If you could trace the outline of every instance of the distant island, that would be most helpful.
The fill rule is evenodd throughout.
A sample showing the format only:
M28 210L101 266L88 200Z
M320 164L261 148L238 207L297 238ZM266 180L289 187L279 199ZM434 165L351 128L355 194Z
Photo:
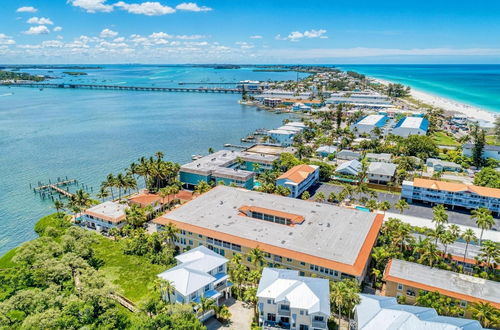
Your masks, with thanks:
M20 80L33 81L38 82L43 81L48 78L47 77L39 75L34 75L27 73L20 72L16 72L0 70L0 81Z
M66 71L62 73L73 76L80 76L87 75L87 73L85 72L78 72Z
M80 70L99 69L103 69L103 67L101 66L73 66L61 65L63 66L55 65L3 65L5 66L0 66L0 69L55 69L76 70Z

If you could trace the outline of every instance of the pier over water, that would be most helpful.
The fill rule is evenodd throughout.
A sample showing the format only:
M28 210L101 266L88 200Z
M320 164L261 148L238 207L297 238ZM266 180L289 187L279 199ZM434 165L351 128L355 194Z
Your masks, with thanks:
M23 87L38 88L42 89L47 88L74 89L110 90L131 91L169 92L186 92L209 93L243 94L243 89L237 88L216 88L200 87L196 88L184 87L175 87L133 86L113 85L91 84L79 84L57 83L42 83L20 82L11 82L7 83L1 83L0 86L15 87ZM260 93L258 92L245 91L248 93Z

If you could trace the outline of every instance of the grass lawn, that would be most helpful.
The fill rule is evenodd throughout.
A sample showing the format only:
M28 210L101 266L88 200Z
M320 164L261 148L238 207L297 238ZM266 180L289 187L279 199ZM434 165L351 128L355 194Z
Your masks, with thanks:
M13 267L14 265L15 267L15 263L12 262L12 258L15 256L16 252L16 248L14 248L2 256L0 258L0 269L4 269Z
M96 257L100 258L104 261L104 265L98 271L117 287L117 291L124 296L135 303L140 304L149 298L154 296L153 285L157 275L168 268L164 266L151 264L146 258L139 256L127 255L123 254L121 247L122 242L118 241L114 241L96 234L98 237L98 243L94 246Z
M487 135L486 138L486 143L490 145L500 145L499 141L498 143L494 135Z
M432 138L437 145L454 146L460 146L460 143L454 139L455 138L449 136L443 132L437 132L432 135Z

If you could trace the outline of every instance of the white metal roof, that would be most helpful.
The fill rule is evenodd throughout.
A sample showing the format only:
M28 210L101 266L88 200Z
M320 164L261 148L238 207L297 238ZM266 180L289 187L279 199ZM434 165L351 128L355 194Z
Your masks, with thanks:
M309 314L316 313L321 313L330 316L329 285L328 280L324 279L300 276L299 271L273 268L264 268L257 292L257 296L261 298L272 299L279 303L285 301L289 303L291 308L303 309L307 310Z

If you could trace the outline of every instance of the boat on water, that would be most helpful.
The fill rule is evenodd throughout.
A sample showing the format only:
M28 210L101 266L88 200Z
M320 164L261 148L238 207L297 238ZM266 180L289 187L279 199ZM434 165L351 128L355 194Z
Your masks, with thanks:
M197 160L203 157L204 156L197 154L199 155L192 155L192 160Z

